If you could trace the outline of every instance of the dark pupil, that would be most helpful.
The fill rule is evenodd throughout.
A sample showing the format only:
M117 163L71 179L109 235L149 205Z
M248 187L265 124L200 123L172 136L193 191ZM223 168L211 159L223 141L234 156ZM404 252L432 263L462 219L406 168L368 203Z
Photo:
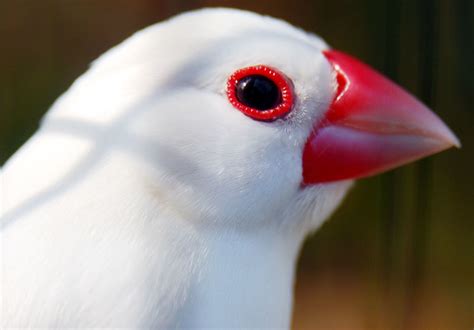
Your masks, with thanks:
M280 91L273 81L263 76L257 75L250 75L237 82L236 89L236 97L240 102L249 107L259 110L266 110L271 109L278 105L281 101Z

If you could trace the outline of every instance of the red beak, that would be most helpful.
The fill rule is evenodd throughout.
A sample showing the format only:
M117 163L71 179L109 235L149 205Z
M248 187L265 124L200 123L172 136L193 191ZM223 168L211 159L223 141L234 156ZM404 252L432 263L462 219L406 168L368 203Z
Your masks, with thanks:
M310 184L371 176L454 146L460 147L459 141L451 131L433 112L407 92L363 63L339 51L330 50L323 53L334 68L338 85L336 95L325 117L315 126L313 134L308 139L303 154L303 174L304 184Z

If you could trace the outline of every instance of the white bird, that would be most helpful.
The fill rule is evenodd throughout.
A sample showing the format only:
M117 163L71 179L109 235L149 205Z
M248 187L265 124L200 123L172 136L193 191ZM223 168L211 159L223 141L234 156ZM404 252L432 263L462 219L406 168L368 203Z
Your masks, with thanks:
M6 164L2 170L1 295L1 327L82 328L167 328L184 327L249 328L290 327L295 262L303 239L320 225L340 203L355 178L371 175L459 144L452 132L427 108L403 90L354 58L329 48L322 39L276 19L238 10L208 9L186 13L140 31L99 58L50 109L37 132Z

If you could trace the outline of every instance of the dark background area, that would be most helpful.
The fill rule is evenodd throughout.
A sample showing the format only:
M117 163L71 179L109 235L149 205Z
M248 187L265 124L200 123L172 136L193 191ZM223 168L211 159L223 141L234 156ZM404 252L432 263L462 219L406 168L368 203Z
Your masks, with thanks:
M223 6L247 9L282 18L296 25L320 35L334 47L356 56L381 71L417 96L437 112L459 137L463 145L461 150L453 149L380 176L360 181L334 216L307 242L300 260L296 288L294 328L349 329L472 329L474 325L474 233L473 229L474 209L474 137L473 80L474 0L360 0L277 1L109 0L0 0L0 165L37 129L39 120L53 102L88 66L93 59L137 30L182 11L207 6Z

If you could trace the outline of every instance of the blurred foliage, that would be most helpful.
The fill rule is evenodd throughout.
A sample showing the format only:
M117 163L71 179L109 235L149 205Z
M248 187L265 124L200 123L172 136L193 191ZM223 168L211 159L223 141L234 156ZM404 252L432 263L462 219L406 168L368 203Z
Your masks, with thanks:
M205 6L223 6L243 8L278 17L321 35L334 47L355 55L383 72L415 94L434 109L458 135L463 145L462 150L451 150L384 175L360 181L330 221L307 242L300 261L297 283L294 326L298 328L351 329L471 329L473 325L474 284L474 233L472 224L474 211L473 179L474 159L473 58L473 0L391 0L247 1L95 0L1 0L0 5L0 39L2 43L0 58L0 165L36 130L41 117L52 103L87 67L93 59L137 30L179 12Z

